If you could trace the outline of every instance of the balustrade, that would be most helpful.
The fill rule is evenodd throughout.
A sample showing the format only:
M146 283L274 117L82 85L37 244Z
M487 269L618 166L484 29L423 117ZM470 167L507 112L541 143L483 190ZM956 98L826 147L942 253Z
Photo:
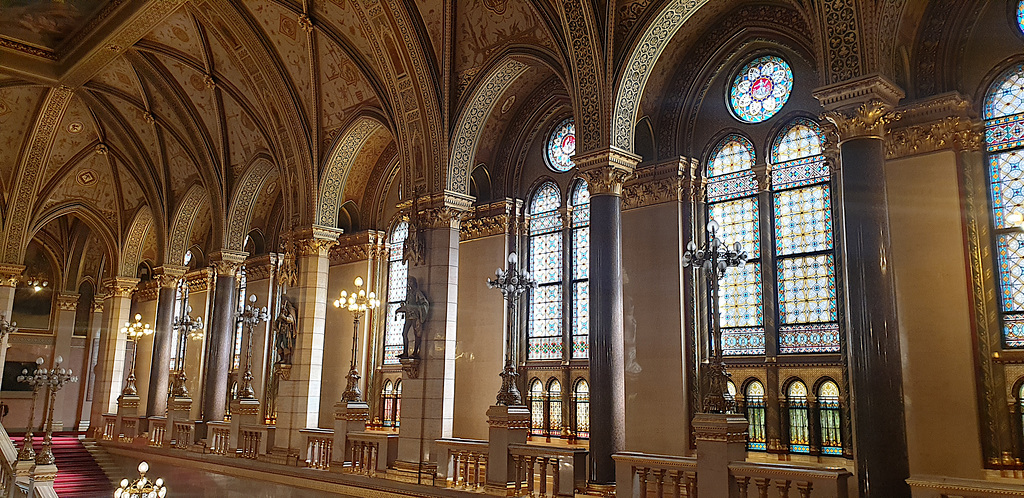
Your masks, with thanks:
M137 432L139 419L136 417L122 417L121 420L120 441L123 442L130 443L134 441L137 436Z
M844 468L833 468L745 462L735 462L729 465L730 473L736 481L740 498L755 496L759 498L797 498L846 498L849 494L849 479L852 474Z
M952 497L989 498L1013 496L1024 496L1024 486L1011 482L998 482L983 480L966 479L936 476L923 476L915 475L907 480L915 498L941 498Z
M363 474L372 476L379 472L383 472L392 465L397 457L397 435L377 432L363 432L359 433L351 433L347 436L348 446L346 453L352 464L344 469L351 473Z
M264 449L263 444L266 440L265 434L266 428L259 426L242 426L239 432L239 449L238 456L241 458L251 459L256 460L260 454L264 453Z
M15 469L17 461L17 449L4 428L0 425L0 496L10 496L16 478Z
M478 490L483 490L486 480L486 470L489 445L487 441L453 438L436 440L436 444L445 457L438 465L438 476L447 486Z
M192 445L195 425L195 423L191 421L175 421L173 424L172 441L173 447L179 449L187 449Z
M333 447L333 437L334 431L329 429L304 429L299 432L306 436L306 467L319 470L329 470Z
M153 447L163 448L165 444L167 428L167 420L163 417L153 417L149 419L150 429L150 438L149 445Z
M578 491L583 491L586 484L586 472L588 451L584 448L518 444L513 444L508 446L514 469L514 496L538 496L542 497L573 496Z
M617 474L621 476L624 469L628 469L628 473L623 477L628 477L628 484L636 487L634 496L645 497L696 497L697 461L695 457L685 457L665 456L628 452L613 455L618 467Z
M117 414L104 414L103 417L102 439L108 441L112 441L119 436L117 429Z
M208 422L208 427L210 439L210 451L215 454L222 455L227 455L236 451L231 442L231 436L230 424L226 422L214 422Z

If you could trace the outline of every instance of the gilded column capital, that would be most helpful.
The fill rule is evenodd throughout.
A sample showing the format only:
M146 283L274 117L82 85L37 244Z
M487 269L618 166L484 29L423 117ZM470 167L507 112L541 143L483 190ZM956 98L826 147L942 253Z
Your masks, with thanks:
M460 229L461 221L465 215L470 210L475 199L470 196L456 192L445 190L431 194L421 196L405 204L412 213L410 221L414 229L423 230L444 228L449 229Z
M635 170L633 178L627 181L623 187L623 209L630 209L668 202L678 202L689 198L689 193L692 187L693 179L692 175L696 172L692 161L688 158L680 156L666 160Z
M977 116L972 103L967 97L955 92L949 92L905 105L897 109L902 113L901 126L890 130L886 137L886 154L889 159L948 149L960 151L982 151L985 142L984 124Z
M25 268L25 265L11 264L0 264L0 286L9 287L16 287Z
M342 235L338 237L338 243L329 250L329 255L331 264L344 264L361 261L365 261L378 256L378 249L382 244L385 237L383 232L372 230L365 230L355 233Z
M155 270L156 278L162 288L174 289L177 285L177 283L184 274L187 269L185 266L173 265L164 265L153 269Z
M139 278L125 277L115 277L103 280L103 288L108 297L113 297L130 298L136 287L139 282Z
M475 207L462 218L460 233L460 240L464 241L502 234L516 233L518 225L517 219L522 207L522 201L508 198L491 203Z
M234 276L238 270L244 263L248 253L243 251L225 250L211 254L210 259L211 263L215 269L217 276Z
M338 239L342 234L342 230L336 228L314 225L312 227L293 231L290 236L296 255L302 257L312 256L323 257L327 257L330 249L338 243Z
M104 299L101 297L94 297L93 303L91 305L90 311L94 313L102 313L103 309L103 303Z
M900 88L883 76L875 74L861 77L816 89L813 94L824 108L823 118L834 124L842 141L857 138L883 138L886 125L900 119L901 113L892 111L905 94Z
M80 296L78 293L68 292L59 292L57 295L57 299L58 309L61 311L76 311L77 309Z
M633 175L635 167L640 162L641 157L614 147L609 147L574 155L573 160L581 174L587 182L591 196L604 195L621 196L623 184Z

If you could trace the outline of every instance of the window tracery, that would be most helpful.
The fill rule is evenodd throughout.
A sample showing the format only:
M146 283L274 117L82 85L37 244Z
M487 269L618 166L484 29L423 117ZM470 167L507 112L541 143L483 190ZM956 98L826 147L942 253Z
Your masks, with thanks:
M575 166L571 158L575 153L575 127L573 118L567 118L557 125L549 137L546 146L546 155L549 167L556 172L562 173L570 170Z
M732 110L738 119L747 123L759 123L771 118L781 109L788 100L793 88L793 73L788 63L779 56L768 55L753 59L741 68L734 80L730 92L730 102Z

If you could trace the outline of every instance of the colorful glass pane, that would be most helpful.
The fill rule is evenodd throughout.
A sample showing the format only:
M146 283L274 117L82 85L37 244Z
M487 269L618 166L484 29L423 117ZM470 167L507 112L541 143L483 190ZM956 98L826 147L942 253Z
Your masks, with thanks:
M781 256L800 253L830 250L833 245L833 234L830 187L826 184L774 193L774 205L776 254Z
M763 326L763 318L760 261L755 259L727 273L720 283L719 300L720 322L722 328L759 327ZM708 216L720 224L720 237L729 242L739 242L747 253L757 255L760 251L760 240L757 202L756 198L742 198L735 200L711 205ZM747 332L744 337L738 337L733 345L723 338L723 350L728 354L754 354L743 352L759 346L763 351L763 337L759 340L752 340ZM734 346L738 349L730 349L729 346Z
M832 254L818 255L783 259L778 261L778 293L780 321L784 324L791 324L825 322L833 322L837 320L836 288L834 262Z
M571 196L572 214L572 226L579 226L589 224L590 214L589 206L590 198L589 188L585 182L579 181L573 189Z
M713 150L708 171L708 176L713 177L748 169L754 166L754 148L749 139L741 135L734 134L725 137L719 145Z
M748 426L748 448L752 450L766 451L765 424L764 391L763 385L758 381L753 381L748 384L745 394L745 398L747 410Z
M997 239L997 245L1002 307L1003 312L1019 312L1024 311L1024 234L1017 233L1000 234Z
M831 381L827 381L820 386L818 392L819 398L825 397L830 398L834 398L838 399L839 395L839 389L836 383Z
M826 181L830 178L831 172L829 167L823 156L814 156L796 160L773 166L770 172L772 189L777 190L799 187Z
M573 118L568 118L561 122L550 135L546 149L548 164L551 169L557 172L566 172L574 167L571 157L575 154L575 128Z
M393 229L387 243L388 255L388 278L386 316L383 358L383 363L387 365L399 364L398 355L402 354L404 347L403 331L405 323L405 314L396 312L406 299L408 283L408 263L403 260L403 248L409 232L409 224L405 221L401 221Z
M780 327L778 342L779 352L783 354L816 353L828 353L839 352L840 348L839 335L839 324L834 323L823 323L799 325L785 325Z
M765 351L764 329L753 327L751 328L731 328L722 330L722 336L723 354L731 356L750 355L763 355Z
M761 267L759 261L749 261L742 266L731 270L720 280L719 295L719 301L720 323L722 328L743 327L760 327L763 323L761 280Z
M760 251L760 236L758 216L758 204L756 198L745 198L726 202L712 204L709 210L709 218L718 222L720 226L719 235L722 239L731 243L740 242L744 250L751 255L757 255Z
M544 424L545 420L544 413L544 397L543 386L539 380L535 380L532 384L529 394L531 417L531 435L544 435Z
M561 392L560 383L556 380L552 380L548 387L548 396L549 429L548 434L553 437L561 436L562 422Z
M1018 2L1016 9L1016 17L1018 28L1024 31L1024 0Z
M985 101L984 114L984 119L991 119L1018 114L1024 112L1024 64L1018 64L1005 72L988 93Z
M1004 316L1004 341L1007 347L1024 347L1024 315L1018 314L1009 314Z
M1024 218L1024 150L1015 150L1007 152L993 154L989 156L990 176L994 213L994 220L996 228L1009 228L1015 226L1019 226Z
M589 281L573 282L573 299L572 358L587 358L589 347Z
M765 121L775 115L787 101L793 89L793 72L788 63L778 56L762 56L751 61L741 68L733 82L730 93L730 101L732 109L738 119L748 123L757 123Z
M798 119L781 135L774 145L772 153L772 160L775 165L784 162L818 155L822 154L822 135L819 126L811 120L805 119Z
M576 426L577 436L581 438L589 438L589 385L585 380L581 380L576 383L574 395L576 408Z
M563 242L561 217L558 212L561 201L559 190L554 183L548 182L539 187L531 202L529 211L530 215L529 261L531 272L540 286L530 294L528 359L560 359L562 354L562 282Z
M589 277L590 259L590 249L589 245L590 235L590 230L589 226L585 226L576 228L572 231L573 243L573 280L587 279Z

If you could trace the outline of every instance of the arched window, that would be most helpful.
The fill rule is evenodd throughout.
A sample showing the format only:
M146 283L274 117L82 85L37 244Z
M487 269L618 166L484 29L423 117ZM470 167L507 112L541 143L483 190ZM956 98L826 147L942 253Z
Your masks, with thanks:
M562 432L562 409L561 388L560 381L553 379L549 382L547 391L548 409L548 430L547 435L550 437L560 437Z
M1000 300L1003 323L1003 339L1006 347L1015 348L1024 347L1024 232L1019 231L1024 219L1024 190L1020 187L1024 181L1024 87L1024 64L1018 64L1003 73L990 89L986 97L984 111L993 215L994 230L996 237L1000 290Z
M562 323L563 283L563 251L562 220L558 211L561 201L559 189L552 181L541 185L534 194L529 206L529 260L531 272L537 281L538 287L530 292L528 339L528 359L561 359L563 352Z
M839 351L839 333L830 173L823 154L823 136L818 123L800 117L785 128L773 145L771 173L779 327L778 342L780 353L826 353Z
M842 450L840 416L839 387L834 381L826 381L818 388L818 402L821 436L821 450L824 455L842 455Z
M766 451L765 410L764 387L759 381L755 380L747 385L745 392L746 410L746 414L748 421L748 449L762 451Z
M586 182L581 180L575 184L570 197L572 222L572 338L572 358L587 358L589 351L589 283L590 253L590 194Z
M798 380L793 382L788 386L786 399L788 409L789 431L790 451L798 453L809 453L809 429L807 403L807 389L805 384Z
M243 265L238 269L237 280L238 288L237 297L237 308L236 313L241 313L244 309L246 302L247 279L245 266ZM240 361L242 342L242 335L243 333L241 321L237 320L237 314L231 319L235 320L236 326L235 328L232 370L238 370L240 367Z
M390 380L386 380L381 392L382 408L381 419L383 427L393 427L394 419L394 414L393 412L395 404L394 391L393 385Z
M394 407L394 427L396 428L400 427L401 415L401 405L402 397L403 385L401 380L397 380L395 384Z
M575 153L575 130L574 121L571 117L564 120L556 126L549 137L546 149L546 154L548 165L553 171L561 173L571 170L574 166L571 158Z
M747 253L754 256L743 266L730 270L720 282L719 305L723 352L727 355L753 355L764 354L764 338L761 263L756 256L760 251L760 231L757 181L752 170L755 155L752 143L747 138L737 134L727 135L714 149L709 162L707 195L709 219L717 221L721 227L719 233L730 242L740 242Z
M727 389L726 396L728 401L732 402L733 406L735 407L736 396L738 392L735 383L731 380L727 380ZM727 413L736 413L734 408Z
M576 382L574 389L575 418L576 422L576 433L578 438L589 438L589 385L587 380L581 379Z
M176 287L174 313L172 324L177 323L184 317L188 315L189 306L188 301L189 289L186 281L183 277L179 279ZM171 331L172 336L170 360L170 370L178 370L184 366L178 364L178 358L183 342L187 341L187 336L183 336L178 328L172 326Z
M529 395L529 399L531 415L531 435L542 436L545 434L545 395L543 385L539 379L535 379L531 384Z
M387 242L388 252L387 309L384 343L383 361L385 365L400 363L398 356L403 352L404 346L403 331L405 324L405 314L396 312L406 299L408 283L408 264L403 258L403 247L409 233L409 224L405 221L399 221L393 228Z

